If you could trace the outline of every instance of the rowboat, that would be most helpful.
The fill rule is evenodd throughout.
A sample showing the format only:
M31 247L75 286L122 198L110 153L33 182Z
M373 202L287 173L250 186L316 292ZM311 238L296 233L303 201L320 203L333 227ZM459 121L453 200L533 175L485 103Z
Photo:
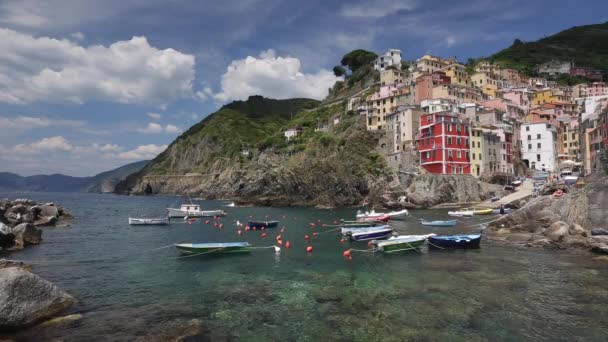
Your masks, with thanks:
M404 210L397 211L393 211L386 213L375 212L373 209L371 212L367 212L357 211L356 217L358 220L361 219L373 219L382 218L386 216L388 216L392 219L398 217L408 216L410 212L406 209L402 209Z
M339 225L339 227L374 227L386 225L386 223L378 221L342 221Z
M251 228L274 228L278 226L279 221L248 221L248 226Z
M372 244L375 246L376 250L381 251L385 253L392 253L402 251L413 250L418 248L426 242L428 238L436 234L428 234L426 235L404 235L392 237L387 240L379 241L372 241Z
M462 210L458 211L450 211L448 212L448 216L459 217L472 217L474 214L473 210Z
M169 218L170 217L208 217L223 216L227 214L222 210L201 210L200 205L191 203L189 204L183 204L178 208L167 208Z
M510 213L512 210L512 208L508 208L507 207L503 208L503 213L506 214ZM501 209L499 208L495 208L497 209L493 209L492 214L501 214Z
M391 218L391 216L384 214L386 215L373 217L367 217L359 218L356 220L363 222L375 221L384 222L388 222Z
M492 214L493 209L489 208L486 208L482 209L473 209L474 216L475 215L485 215Z
M351 240L357 241L380 240L388 238L393 232L392 228L387 227L385 228L380 228L362 229L350 232L346 234Z
M231 253L242 252L250 252L252 248L248 242L228 242L226 243L189 243L175 244L174 246L183 254L201 254L199 255L208 254Z
M128 221L130 225L165 225L169 224L169 219L168 217L158 218L133 218L129 217Z
M457 220L437 220L433 221L421 221L421 224L427 226L447 227L455 226L458 222Z
M472 234L470 235L445 235L429 237L428 241L430 247L449 248L455 248L470 249L479 248L481 238L481 234Z
M342 227L340 232L344 235L349 235L356 232L370 232L383 229L391 229L389 225L381 225L383 226L379 226L371 227L363 226L355 227L357 226L346 227Z

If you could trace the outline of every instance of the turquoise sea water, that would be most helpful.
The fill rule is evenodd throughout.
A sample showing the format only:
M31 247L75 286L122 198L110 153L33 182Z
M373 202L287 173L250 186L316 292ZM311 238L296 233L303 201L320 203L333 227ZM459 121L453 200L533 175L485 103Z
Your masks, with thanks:
M43 193L8 193L0 197L19 198L25 197L40 201L55 201L75 216L70 228L45 228L42 244L11 254L10 258L34 262L34 272L55 283L80 301L71 311L83 315L82 321L59 328L31 330L16 337L32 340L95 341L166 340L188 320L197 319L203 325L200 333L189 340L305 341L608 341L608 262L586 255L538 249L517 249L483 243L480 250L408 252L394 255L355 253L352 261L342 258L342 252L349 248L366 249L366 243L341 243L338 232L313 236L312 232L321 233L330 229L319 226L341 218L353 220L356 209L319 210L307 208L222 207L229 214L220 221L225 225L222 231L200 221L189 226L177 220L170 226L128 226L128 216L159 216L176 197L132 197L108 195ZM293 247L278 254L271 249L258 249L249 254L181 258L173 248L153 249L181 242L208 242L247 241L258 247L271 246L279 229L267 229L268 237L264 239L259 231L237 236L234 220L245 222L250 215L258 219L278 219L285 230L283 241L290 241ZM452 228L429 228L421 226L414 217L392 223L403 234L471 232L475 223L489 217L480 217ZM446 219L446 211L412 211L413 216L437 219ZM215 209L226 203L220 201L198 201L204 208ZM315 249L309 254L304 251L309 244ZM318 222L317 227L311 229L310 222ZM306 233L312 240L303 240Z

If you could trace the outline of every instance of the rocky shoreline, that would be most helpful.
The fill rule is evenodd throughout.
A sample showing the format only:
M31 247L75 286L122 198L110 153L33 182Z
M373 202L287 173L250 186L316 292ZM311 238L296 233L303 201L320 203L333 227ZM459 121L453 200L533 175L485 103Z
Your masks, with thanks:
M552 249L563 249L589 251L602 254L608 254L608 219L603 212L608 206L608 177L598 177L590 180L588 185L582 189L571 188L563 197L555 197L551 195L541 195L523 204L521 208L491 223L484 231L484 238L491 242L511 245L531 247L542 247Z
M0 333L11 333L40 324L48 326L53 326L65 321L59 315L70 308L76 303L76 299L48 281L43 279L32 272L32 266L22 262L5 259L0 259ZM60 225L70 225L64 222L73 217L61 207L52 203L40 204L28 199L18 199L11 201L6 199L0 201L0 256L7 256L22 250L28 246L40 244L42 239L43 228ZM69 320L74 320L73 314Z

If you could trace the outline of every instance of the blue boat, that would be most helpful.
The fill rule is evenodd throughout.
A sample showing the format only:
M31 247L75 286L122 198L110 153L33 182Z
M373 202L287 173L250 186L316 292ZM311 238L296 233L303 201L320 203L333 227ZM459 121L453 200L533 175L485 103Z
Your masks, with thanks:
M470 249L474 249L479 248L481 238L481 234L474 234L466 235L439 235L433 236L428 238L429 246L432 248L447 248Z
M386 227L388 228L383 228L365 229L357 231L352 231L346 234L352 240L357 241L380 240L390 237L393 231L392 228Z
M456 220L447 220L443 221L439 220L431 221L423 221L425 220L421 221L421 224L427 226L447 227L451 227L454 226L459 222Z
M248 226L251 228L255 228L259 229L264 227L267 228L273 228L277 227L279 222L277 221L248 221Z

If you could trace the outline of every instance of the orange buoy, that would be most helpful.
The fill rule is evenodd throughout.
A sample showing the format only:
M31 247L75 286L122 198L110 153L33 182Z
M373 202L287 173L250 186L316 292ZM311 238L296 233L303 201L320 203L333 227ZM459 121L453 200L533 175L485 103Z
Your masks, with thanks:
M262 233L261 236L262 238L266 238L267 236L267 234L266 233Z
M306 247L306 251L307 253L311 253L313 251L313 247L309 245L309 246Z
M309 235L304 235L304 239L306 240L310 239Z
M348 250L347 250L343 252L343 256L347 258L351 256L352 253L350 249Z
M291 245L290 241L286 241L285 246L285 248L289 249L291 246Z

